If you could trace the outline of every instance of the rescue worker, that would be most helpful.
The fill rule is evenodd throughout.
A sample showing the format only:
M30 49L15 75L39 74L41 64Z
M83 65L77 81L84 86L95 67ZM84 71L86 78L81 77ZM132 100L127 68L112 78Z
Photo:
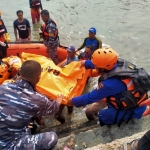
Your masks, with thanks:
M14 82L3 83L0 87L0 96L1 94L0 101L0 149L3 150L7 150L11 149L20 150L20 149L25 150L36 150L53 149L57 143L57 137L56 133L52 132L47 132L34 135L32 135L27 131L29 131L28 126L32 117L47 115L52 115L56 113L64 97L62 94L58 95L56 101L55 101L48 99L43 95L35 91L35 86L38 82L40 78L41 72L41 67L39 63L35 61L31 60L26 60L22 65L20 71L20 77Z
M35 23L40 21L40 11L43 10L41 0L29 0L29 3L31 10L32 23L35 24Z
M1 14L2 14L0 11L0 59L1 59L7 56L7 50L8 46L7 42L11 42L11 40L8 32L7 31L7 30L2 19L1 18Z
M84 52L81 52L79 56L77 57L81 60L90 60L93 53L93 46L89 45L87 47L86 45Z
M59 42L58 31L56 23L51 19L48 11L46 10L42 10L41 13L41 17L44 22L45 22L42 26L39 32L40 32L40 35L42 32L42 38L43 36L44 43L47 48L47 51L48 55L53 61L56 65L60 62L57 55L57 47L59 46Z
M19 19L17 19L13 22L14 30L14 34L16 39L15 42L30 42L31 40L31 29L29 21L27 19L23 18L23 12L22 10L18 10L16 13L18 18ZM18 30L18 35L17 33ZM19 38L18 36L19 33Z
M142 115L146 108L145 106L140 106L139 108L137 102L134 108L132 109L127 109L130 107L132 108L132 106L128 105L133 103L133 101L137 101L139 102L145 100L147 97L147 92L142 95L138 92L132 93L129 91L135 89L133 82L128 76L127 78L128 74L124 71L123 67L125 67L123 62L119 59L118 60L117 54L113 49L109 48L102 48L104 49L99 49L94 52L92 56L91 60L87 60L83 62L83 63L87 69L95 68L100 75L101 75L98 82L98 87L90 92L90 93L82 95L81 96L72 98L73 99L68 102L68 105L73 105L77 107L79 107L84 106L88 104L92 104L86 110L86 115L89 120L93 120L94 119L98 116L100 123L101 126L106 125L116 124L117 123L119 127L121 123L121 122L125 120L128 122L131 119L136 118L141 119ZM124 73L124 76L122 78L118 76L122 73ZM108 106L108 107L109 108L105 109L104 108ZM131 66L127 66L132 68L132 64ZM142 88L144 87L139 87Z
M96 36L96 28L92 27L89 29L89 36L85 38L83 44L76 50L78 51L89 45L93 46L93 51L97 50L98 48L102 48L102 41L98 38Z

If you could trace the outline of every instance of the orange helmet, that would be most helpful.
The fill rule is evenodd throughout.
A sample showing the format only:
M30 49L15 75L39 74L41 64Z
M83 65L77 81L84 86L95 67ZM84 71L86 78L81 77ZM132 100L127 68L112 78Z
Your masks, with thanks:
M115 65L118 59L117 54L113 49L109 48L99 48L101 49L97 49L92 55L92 56L91 60L94 65L98 68L103 68L101 69L109 70L113 69L113 68Z
M5 64L1 64L0 67L0 76L3 76L8 70L8 66Z

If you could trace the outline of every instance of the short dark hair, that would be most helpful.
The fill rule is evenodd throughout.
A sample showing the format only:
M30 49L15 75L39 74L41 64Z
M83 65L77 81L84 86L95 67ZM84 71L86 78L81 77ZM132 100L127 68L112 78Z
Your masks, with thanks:
M23 78L29 80L27 81L32 80L36 80L34 79L38 78L38 75L41 71L41 65L37 62L33 60L28 60L24 62L21 67L20 72L20 76L23 77Z
M43 10L42 9L41 14L43 14L47 16L49 16L49 14L48 10Z
M23 11L21 10L19 10L15 13L18 15L20 13L24 14L23 13Z
M93 51L93 46L92 45L89 45L85 47L88 48L92 51Z

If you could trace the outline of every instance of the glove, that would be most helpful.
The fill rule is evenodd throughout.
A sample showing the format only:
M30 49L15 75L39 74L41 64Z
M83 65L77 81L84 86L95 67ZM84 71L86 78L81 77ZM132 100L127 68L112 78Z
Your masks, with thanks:
M7 42L11 42L11 40L9 34L10 33L5 33L5 37Z
M143 114L143 116L149 115L150 114L150 98L140 104L140 106L147 106L145 105L149 106L149 107Z
M0 45L4 47L6 47L6 44L5 43L0 41Z

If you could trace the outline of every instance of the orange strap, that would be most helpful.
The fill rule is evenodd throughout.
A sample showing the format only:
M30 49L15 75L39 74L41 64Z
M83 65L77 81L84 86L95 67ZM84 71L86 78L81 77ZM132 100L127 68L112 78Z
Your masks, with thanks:
M0 78L0 84L1 84L10 77L11 73L9 73L8 70L2 78Z

